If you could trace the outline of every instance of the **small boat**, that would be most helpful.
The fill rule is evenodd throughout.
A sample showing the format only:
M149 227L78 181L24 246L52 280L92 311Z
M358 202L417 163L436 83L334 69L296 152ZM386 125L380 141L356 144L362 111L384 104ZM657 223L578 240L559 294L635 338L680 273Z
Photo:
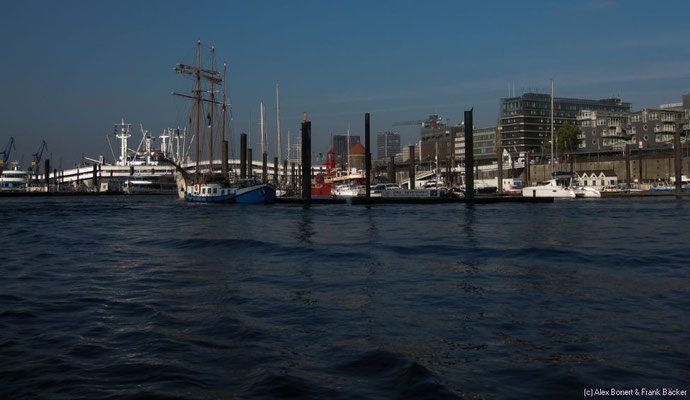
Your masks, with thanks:
M655 193L666 193L675 192L675 186L672 185L666 182L661 182L656 184L651 187L650 192Z
M523 197L540 197L563 198L576 198L576 194L575 191L567 187L562 186L558 184L556 179L551 179L551 180L544 182L540 185L524 187L522 190Z
M573 186L569 188L574 191L577 198L601 198L601 192L595 188L590 186Z
M332 194L336 197L345 198L349 197L353 197L364 196L366 191L365 186L356 184L343 184L338 186L332 190Z

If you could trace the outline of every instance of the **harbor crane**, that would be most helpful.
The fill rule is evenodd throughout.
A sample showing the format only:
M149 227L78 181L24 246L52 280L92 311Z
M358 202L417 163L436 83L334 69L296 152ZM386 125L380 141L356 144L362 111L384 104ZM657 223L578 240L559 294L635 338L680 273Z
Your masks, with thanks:
M45 140L42 140L42 141L36 153L33 154L34 159L31 163L32 167L33 168L37 170L39 167L42 158L44 150L48 150Z
M6 147L4 151L0 153L1 154L0 161L0 167L4 166L7 162L10 156L11 151L12 149L16 150L15 142L13 137L11 137L9 142Z

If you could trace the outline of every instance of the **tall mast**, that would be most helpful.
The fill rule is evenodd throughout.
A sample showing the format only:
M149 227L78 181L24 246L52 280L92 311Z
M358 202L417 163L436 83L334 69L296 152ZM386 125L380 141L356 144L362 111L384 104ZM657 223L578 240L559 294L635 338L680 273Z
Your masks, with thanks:
M555 156L554 147L554 82L552 78L551 83L551 138L551 170L553 174L554 168L554 160Z
M347 169L349 175L350 165L349 163L350 159L350 126L348 123L347 138L347 146L346 144L347 150Z
M196 134L195 132L196 140L195 148L196 156L196 174L200 173L200 127L201 98L201 76L200 72L201 68L201 44L200 39L197 43L197 67L195 75L196 76L195 91L196 122Z
M264 120L264 106L262 101L260 104L260 126L261 142L262 154L267 152L266 147L265 129Z
M227 66L225 62L223 65L223 98L222 103L223 101L222 108L222 143L226 142L225 141L225 135L226 113L226 68Z
M281 144L281 140L280 117L280 111L279 90L279 86L277 83L276 88L276 92L277 114L277 153L278 163L280 164L282 161L281 152L282 154Z
M116 138L121 139L121 146L120 161L115 164L122 165L127 165L128 140L129 137L131 137L130 131L131 129L131 124L125 124L124 120L123 118L119 125L120 129L120 133L118 136L116 133Z
M209 172L213 173L213 162L214 158L213 147L213 130L214 116L215 102L214 85L214 81L210 81L210 92L209 115L208 121L209 135ZM210 51L210 68L213 72L215 69L215 50L213 46L211 46Z
M290 139L290 130L288 127L287 134L287 152L286 156L289 164L291 162L291 158Z

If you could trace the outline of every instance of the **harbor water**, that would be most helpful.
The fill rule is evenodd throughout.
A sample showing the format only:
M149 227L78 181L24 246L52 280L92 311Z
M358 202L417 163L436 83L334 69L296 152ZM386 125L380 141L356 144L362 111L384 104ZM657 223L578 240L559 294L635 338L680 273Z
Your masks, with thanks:
M458 398L581 398L587 388L690 388L690 201L671 198L602 199L591 201L562 200L551 204L349 205L283 205L261 206L189 204L170 197L107 196L62 198L6 198L0 209L2 256L0 287L0 398L317 398L321 399Z

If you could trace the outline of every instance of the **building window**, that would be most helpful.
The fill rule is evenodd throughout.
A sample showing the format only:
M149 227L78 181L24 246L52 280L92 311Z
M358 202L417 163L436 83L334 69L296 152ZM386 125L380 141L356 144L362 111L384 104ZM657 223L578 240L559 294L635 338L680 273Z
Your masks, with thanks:
M648 127L646 124L644 125L643 126L643 130L646 131L647 131Z
M597 144L597 140L595 139L593 139L592 142L593 145L596 145Z
M648 135L644 135L643 139L645 140L643 141L648 141L649 138Z

